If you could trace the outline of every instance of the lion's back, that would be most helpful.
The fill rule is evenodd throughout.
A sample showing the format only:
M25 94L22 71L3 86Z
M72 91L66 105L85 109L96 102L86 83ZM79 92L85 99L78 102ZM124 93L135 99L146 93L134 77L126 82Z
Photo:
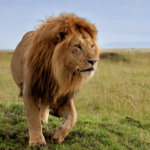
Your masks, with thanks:
M12 56L11 63L11 72L13 77L15 81L18 86L21 84L23 84L23 75L25 60L26 56L26 52L28 51L30 45L31 39L34 34L34 31L29 31L31 32L27 32L23 37L19 44L17 46Z

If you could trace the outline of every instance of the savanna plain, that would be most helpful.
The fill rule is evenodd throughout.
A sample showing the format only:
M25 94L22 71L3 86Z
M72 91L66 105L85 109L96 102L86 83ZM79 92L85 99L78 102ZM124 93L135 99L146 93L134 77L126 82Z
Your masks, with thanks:
M49 150L47 149L56 150L132 150L150 150L150 54L129 53L131 54L121 53L119 59L115 57L102 59L99 60L98 67L93 78L88 82L83 85L79 93L74 98L74 100L78 115L78 119L76 124L72 131L68 134L63 143L59 145L51 143L51 136L58 125L62 123L64 119L59 119L49 115L49 123L43 126L43 131L47 144L46 146L40 148L28 146L29 137L28 132L28 127L24 109L23 100L19 95L19 89L15 84L11 75L10 68L10 63L12 52L8 51L0 51L0 150L21 150L38 149Z

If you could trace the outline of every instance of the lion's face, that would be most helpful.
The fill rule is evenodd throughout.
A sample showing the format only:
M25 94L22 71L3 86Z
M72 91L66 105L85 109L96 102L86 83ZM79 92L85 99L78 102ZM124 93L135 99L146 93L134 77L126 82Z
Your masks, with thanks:
M83 76L91 76L93 75L97 65L98 59L98 55L99 53L98 48L96 44L86 32L87 35L84 37L81 33L77 32L72 39L69 44L69 54L71 59L69 60L72 65L72 68L74 65L74 70L76 70Z
M96 43L90 36L87 32L84 31L84 35L83 33L81 34L78 30L69 40L69 37L64 40L58 44L55 48L53 56L52 61L53 72L56 79L59 79L63 77L63 76L67 76L69 81L70 80L71 80L70 74L72 76L73 74L79 76L77 75L84 77L90 77L94 75L94 72L97 66L98 59L99 55L99 51L98 47Z

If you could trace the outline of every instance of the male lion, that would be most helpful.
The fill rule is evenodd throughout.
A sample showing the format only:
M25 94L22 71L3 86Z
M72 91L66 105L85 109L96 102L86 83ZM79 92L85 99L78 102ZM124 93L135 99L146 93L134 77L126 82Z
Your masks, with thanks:
M29 127L29 133L30 137L29 144L37 145L41 145L46 144L44 137L42 133L42 124L48 122L49 109L51 114L60 117L62 117L66 119L64 123L57 129L51 139L56 143L61 143L67 135L71 130L75 124L77 119L77 115L73 100L73 96L79 89L84 81L88 79L93 75L97 65L99 53L99 49L96 43L97 30L95 26L84 19L78 17L73 14L62 14L57 17L50 17L35 31L31 31L25 34L21 41L18 45L12 57L11 64L11 69L12 75L23 96L23 99L27 118Z

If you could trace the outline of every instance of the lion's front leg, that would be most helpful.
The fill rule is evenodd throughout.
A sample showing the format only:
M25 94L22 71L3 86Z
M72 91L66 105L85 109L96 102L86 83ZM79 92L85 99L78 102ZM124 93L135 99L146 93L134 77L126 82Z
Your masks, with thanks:
M58 109L58 114L59 116L64 118L66 119L64 123L58 127L58 128L55 132L53 136L53 138L52 136L54 142L60 144L71 130L74 126L76 124L77 116L76 110L74 104L73 100L68 101L64 106L63 106Z
M30 135L29 145L33 145L32 144L36 146L39 145L45 145L46 143L44 137L42 133L42 127L40 118L39 109L37 104L32 97L27 96L25 89L24 92L23 97L25 109L28 122L29 128L29 137Z

